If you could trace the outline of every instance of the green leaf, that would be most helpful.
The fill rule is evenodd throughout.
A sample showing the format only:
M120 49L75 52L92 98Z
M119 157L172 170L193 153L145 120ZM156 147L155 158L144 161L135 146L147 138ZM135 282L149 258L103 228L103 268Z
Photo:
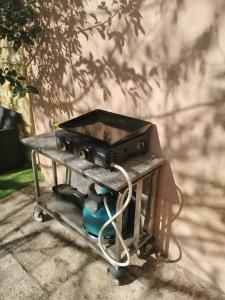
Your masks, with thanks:
M34 27L30 30L30 32L29 33L31 38L36 38L38 34L41 30L41 27L36 27L38 26Z
M39 94L39 92L37 88L31 85L29 85L25 88L27 88L28 93Z
M29 35L28 33L23 35L21 36L23 37L21 37L24 43L28 44L29 45L34 45L34 41L32 39Z
M23 89L23 87L19 80L16 80L15 83L16 87L20 89Z
M16 88L13 88L12 92L12 96L15 97L19 94L20 91L18 87L14 87Z
M0 75L0 83L2 86L5 82L5 77L2 75Z
M5 78L10 84L12 86L14 86L15 82L14 78L12 76L6 75Z
M26 80L26 78L22 76L17 77L18 80L22 80L22 81Z
M17 52L21 46L22 43L20 39L19 40L15 40L13 46L15 52Z
M12 76L16 77L17 76L17 72L14 70L11 71Z
M20 98L25 97L26 93L28 92L26 88L23 89L19 91L19 96Z

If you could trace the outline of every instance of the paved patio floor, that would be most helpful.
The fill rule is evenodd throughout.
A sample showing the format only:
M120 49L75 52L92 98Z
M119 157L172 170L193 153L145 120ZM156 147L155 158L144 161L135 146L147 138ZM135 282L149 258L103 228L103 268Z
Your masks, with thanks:
M209 284L176 264L166 263L150 257L142 261L135 259L126 276L126 280L122 286L117 287L113 285L106 272L108 264L99 256L79 237L73 234L54 220L49 220L41 224L36 223L32 218L31 213L34 203L34 191L32 185L0 200L0 300L35 299L61 299L65 300L94 299L136 299L225 299L225 295ZM43 184L44 191L48 193L48 186Z

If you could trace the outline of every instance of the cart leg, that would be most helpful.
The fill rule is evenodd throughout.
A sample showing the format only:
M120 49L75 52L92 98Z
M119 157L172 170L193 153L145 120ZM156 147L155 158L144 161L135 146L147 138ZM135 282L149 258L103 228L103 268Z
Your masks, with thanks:
M33 217L35 221L40 223L43 222L44 218L43 210L42 210L38 205L34 207L32 213Z
M153 225L154 213L156 196L157 186L158 170L159 169L155 170L151 178L151 185L148 202L148 204L149 204L147 208L148 210L150 205L150 209L148 213L148 220L146 217L145 221L144 228L150 237L151 236L153 235Z
M40 196L40 189L39 185L38 176L36 160L36 151L34 150L32 150L31 154L32 166L34 181L35 194L36 200L38 203L38 199Z
M107 271L109 275L112 280L114 285L118 286L120 284L122 276L122 268L119 268L121 267L110 265L112 266L108 267ZM124 202L124 198L126 197L128 190L126 189L118 194L116 209L116 213L117 212L122 208ZM121 262L121 258L122 250L121 243L117 235L117 233L115 238L116 250L116 255L117 261ZM121 214L116 220L116 225L118 229L122 236L122 224L123 214Z
M71 177L72 173L70 169L68 168L66 168L66 184L71 185Z
M40 194L40 190L38 176L36 160L36 151L34 150L33 149L31 153L32 167L34 180L35 196L37 204L38 204L39 202ZM32 214L35 221L39 222L43 222L44 217L43 210L37 205L33 208Z
M139 248L137 252L137 254L140 258L144 258L149 257L150 254L154 253L155 247L155 240L154 236L150 237L150 236L146 238L147 239L143 241Z
M137 183L136 197L135 208L135 212L134 229L134 245L135 249L138 249L140 240L140 236L141 218L141 208L142 196L143 184L143 180L139 180Z
M140 254L142 254L146 255L152 251L154 249L155 245L155 239L153 235L153 224L154 214L156 195L157 185L158 169L156 169L150 176L150 187L149 191L148 200L146 211L146 214L144 224L144 231L147 235L146 239L142 244L142 248L140 252Z
M127 193L127 190L123 191L124 192L119 193L117 200L116 211L117 212L121 209L123 205L124 199ZM115 244L116 242L116 256L118 261L121 261L121 256L122 250L121 243L116 233ZM123 214L121 214L116 220L116 224L119 231L122 235L122 222Z
M52 165L53 179L54 185L55 187L58 183L56 182L58 182L57 177L57 171L56 162L52 160Z

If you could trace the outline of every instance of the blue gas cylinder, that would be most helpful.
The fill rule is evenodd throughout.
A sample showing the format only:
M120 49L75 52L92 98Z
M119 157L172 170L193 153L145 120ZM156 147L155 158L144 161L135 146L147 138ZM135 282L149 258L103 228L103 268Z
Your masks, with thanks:
M92 185L92 193L88 193L89 195L88 199L85 202L83 208L83 224L86 231L90 234L97 237L101 228L109 219L107 212L105 208L103 199L107 196L107 203L112 216L116 213L116 197L112 197L109 190L105 188L101 188L100 194L95 193ZM105 229L103 233L103 238L111 238L115 236L115 231L111 223ZM123 213L123 233L127 228L128 212L127 208Z

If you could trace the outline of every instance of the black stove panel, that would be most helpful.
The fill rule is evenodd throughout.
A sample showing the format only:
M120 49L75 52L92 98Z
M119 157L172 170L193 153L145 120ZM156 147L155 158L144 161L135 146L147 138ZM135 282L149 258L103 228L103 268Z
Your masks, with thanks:
M56 140L58 149L72 153L81 159L85 159L97 165L107 169L110 168L112 163L120 164L130 157L146 153L148 149L149 141L149 135L151 123L144 121L103 111L97 110L92 112L71 120L60 125L63 130L56 131Z

